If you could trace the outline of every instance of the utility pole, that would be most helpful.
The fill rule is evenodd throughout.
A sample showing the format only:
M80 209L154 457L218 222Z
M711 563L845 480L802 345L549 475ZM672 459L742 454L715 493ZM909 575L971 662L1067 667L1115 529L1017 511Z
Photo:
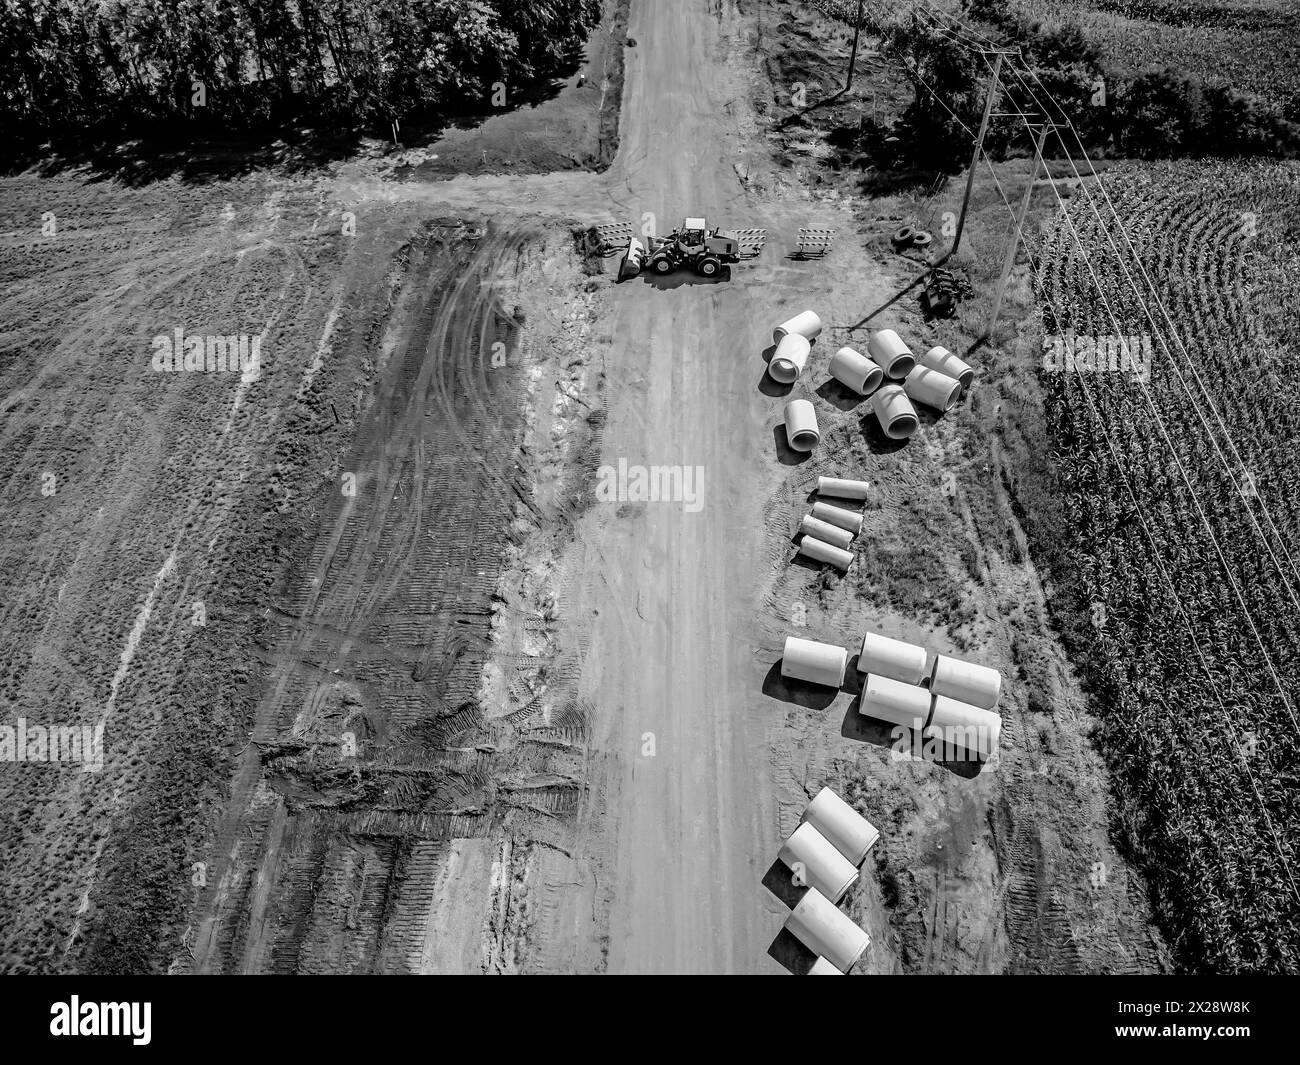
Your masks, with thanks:
M954 255L958 249L962 235L976 170L982 151L982 146L990 120L993 104L998 92L1000 73L1004 55L1017 53L1000 50L992 53L986 52L982 54L992 54L996 56L990 84L968 174L956 231L949 255Z
M999 315L1007 283L1013 267L1042 157L1047 137L1052 130L1058 128L1056 124L1045 121L1039 133L1036 144L1036 149L1018 215L1015 221L1015 228L1011 236L1003 266L995 294L993 307L984 335L987 339L991 335Z
M865 0L858 0L857 14L855 20L853 41L846 83L844 91L847 92L851 87L858 50L863 11Z

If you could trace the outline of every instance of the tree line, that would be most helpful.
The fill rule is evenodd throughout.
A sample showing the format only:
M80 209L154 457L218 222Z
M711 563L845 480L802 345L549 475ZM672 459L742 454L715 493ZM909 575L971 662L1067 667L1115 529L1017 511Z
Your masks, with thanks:
M411 115L472 113L508 101L571 66L579 56L588 31L600 18L601 0L0 0L0 118L10 138L22 141L90 131L112 134L160 122L187 120L215 129L236 131L303 120L316 127L388 127L388 123Z

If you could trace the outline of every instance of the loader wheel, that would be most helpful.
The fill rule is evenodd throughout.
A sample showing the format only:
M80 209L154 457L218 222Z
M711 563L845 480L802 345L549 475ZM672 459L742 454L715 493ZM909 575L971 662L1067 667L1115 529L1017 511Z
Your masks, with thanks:
M932 243L933 239L932 235L928 232L923 230L916 230L912 232L911 243L916 247L927 247Z
M713 277L717 275L720 269L721 263L717 258L711 257L706 257L700 261L697 267L698 272L701 276L708 277Z
M895 231L892 237L892 242L897 246L901 246L909 244L913 241L915 231L909 226L905 226Z
M673 262L669 259L665 257L654 260L652 267L654 272L661 275L665 275L672 272L673 268Z

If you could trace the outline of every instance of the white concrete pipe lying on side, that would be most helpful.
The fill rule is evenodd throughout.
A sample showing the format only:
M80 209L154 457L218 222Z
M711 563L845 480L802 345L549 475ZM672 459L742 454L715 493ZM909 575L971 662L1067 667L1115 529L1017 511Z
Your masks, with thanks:
M863 639L856 669L860 672L873 674L911 685L917 685L928 676L928 658L926 650L920 646L873 633L867 633Z
M828 787L823 787L809 803L802 815L802 820L814 826L855 868L860 867L870 849L879 839L879 831L836 793Z
M830 962L826 958L819 956L809 970L807 975L845 975Z
M940 655L936 657L932 671L930 689L933 694L940 695L986 710L995 708L1000 697L1002 679L998 670Z
M822 322L819 316L812 310L806 310L778 325L773 332L774 341L779 343L784 336L793 333L801 335L810 341L815 340L822 330Z
M960 760L959 751L964 750L969 754L987 760L997 749L1000 736L1001 720L997 713L937 694L933 698L930 721L923 734L926 740L943 745L943 760Z
M919 426L919 419L903 388L897 385L886 385L875 392L870 401L874 412L883 432L891 439L905 439L911 436Z
M931 695L926 689L873 674L867 674L858 711L863 715L917 730L923 729L929 717L931 706Z
M905 377L915 365L916 360L914 355L894 330L886 329L872 333L868 345L868 353L873 361L882 368L886 376L893 379L900 379Z
M784 925L801 943L814 953L828 960L842 973L846 973L859 961L870 945L870 936L817 890L810 889L792 910Z
M792 449L803 452L811 452L821 440L814 407L809 400L792 400L786 404L784 412L787 440Z
M885 376L882 368L869 358L848 347L841 347L831 359L828 367L830 375L853 391L864 396L875 390L882 382Z
M834 526L811 515L805 515L801 522L800 529L803 534L808 535L843 550L848 550L851 546L854 534L840 527Z
M830 564L843 571L847 571L851 565L854 557L851 552L819 539L805 534L802 538L797 548L797 553L814 560Z
M863 515L828 503L817 502L812 505L811 516L815 518L850 532L855 535L860 532L863 521Z
M962 387L959 381L937 371L918 365L908 374L903 386L905 394L912 400L923 403L944 413L950 411L957 403L962 393Z
M837 688L842 685L847 663L847 651L842 647L794 637L787 637L784 645L781 669L781 676Z
M799 825L780 849L778 857L795 875L796 886L808 886L818 891L833 903L838 903L859 878L859 872L846 857L811 824L806 822Z
M797 333L792 333L783 337L777 346L768 366L768 370L773 379L782 384L789 384L796 381L806 367L810 352L810 343L807 338Z
M921 365L944 374L959 381L964 391L968 391L973 383L975 371L972 367L943 347L937 346L929 349L920 359Z
M819 476L817 490L819 494L848 499L863 500L869 498L871 487L867 481L834 478Z

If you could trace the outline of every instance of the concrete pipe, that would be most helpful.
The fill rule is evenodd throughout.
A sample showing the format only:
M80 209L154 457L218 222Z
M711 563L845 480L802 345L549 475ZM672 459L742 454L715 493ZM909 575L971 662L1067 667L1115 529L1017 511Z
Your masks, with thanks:
M855 868L860 867L870 849L879 839L879 831L836 793L828 787L823 787L809 803L802 816L803 821L813 825Z
M794 383L806 367L810 353L810 343L807 338L797 333L792 333L783 337L778 344L768 366L769 373L774 380L783 384Z
M854 556L850 551L843 549L812 536L804 535L797 548L797 553L811 559L833 565L844 572L851 566Z
M988 667L943 656L937 656L932 670L930 689L933 694L940 695L986 710L995 708L1000 697L1002 678L998 671Z
M808 886L818 891L833 903L838 903L858 879L858 871L843 854L811 824L806 822L799 825L780 849L778 857L792 872L797 886Z
M817 890L811 888L792 910L784 925L801 943L814 953L827 959L842 973L846 973L859 961L870 945L870 936Z
M925 648L874 633L867 633L863 638L857 666L857 671L873 674L911 685L919 685L928 675L927 665L928 657Z
M875 390L884 380L884 370L869 358L848 347L842 347L832 357L829 364L829 371L832 376L854 392L864 396Z
M809 970L807 975L845 975L825 958L819 956Z
M871 398L871 405L883 432L891 439L905 439L911 436L919 426L919 419L915 410L902 387L895 385L886 385L875 392Z
M894 330L886 329L872 333L868 345L868 353L873 361L882 368L886 376L892 379L902 379L915 367L916 360L914 355Z
M806 310L775 327L773 334L773 338L778 344L784 336L793 333L801 335L810 341L815 340L822 330L822 322L819 316L812 310Z
M944 374L959 381L964 392L969 390L973 383L975 372L972 367L943 347L937 346L929 349L920 359L921 365Z
M821 440L814 407L809 400L792 400L786 404L784 413L788 444L792 449L803 452L811 452Z
M870 496L871 487L868 482L859 480L842 479L819 476L817 490L819 494L842 498L861 500L866 500Z
M920 731L927 722L930 712L931 696L926 689L873 674L867 674L862 692L859 712L863 715Z
M860 532L863 521L863 515L828 503L817 502L812 505L811 516L815 518L850 532L855 535Z
M962 393L962 387L959 381L937 371L918 365L908 374L903 386L905 394L913 400L923 403L944 413L948 412L958 401Z
M842 685L847 663L847 651L842 647L794 637L787 637L784 646L781 669L781 675L786 678L795 679L837 688Z
M925 739L943 747L943 760L959 761L961 751L978 758L987 759L997 750L1000 736L1001 720L997 713L940 695L933 696L930 721L924 732Z
M832 545L843 550L848 550L851 546L854 534L846 530L830 524L811 515L806 515L801 521L800 532Z

